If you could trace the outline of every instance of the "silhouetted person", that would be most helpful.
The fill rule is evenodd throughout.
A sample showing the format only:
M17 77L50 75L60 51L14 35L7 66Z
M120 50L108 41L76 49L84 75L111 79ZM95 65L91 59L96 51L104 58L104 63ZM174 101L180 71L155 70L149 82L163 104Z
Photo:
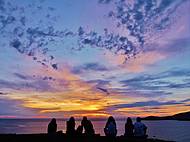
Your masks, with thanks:
M71 136L75 135L76 131L75 133L75 121L74 117L71 117L66 123L66 134L69 135L73 135Z
M129 116L127 119L127 122L125 124L125 134L124 135L128 137L130 137L134 136L133 129L134 131L134 126L132 122L132 120Z
M81 124L84 128L84 134L87 136L91 136L95 134L95 132L92 124L90 120L87 119L87 117L83 117L83 121L82 119Z
M105 127L104 130L105 135L111 137L116 137L117 133L117 129L115 119L114 120L113 116L110 116L108 119Z
M138 118L137 116L136 121L134 125L134 136L139 137L145 137L143 138L147 137L146 133L147 127L145 126L146 125L141 122L141 118L139 116Z
M76 133L77 136L82 136L83 128L82 124L81 126L80 124L77 128Z
M57 126L56 119L54 117L48 125L48 134L53 134L57 132Z

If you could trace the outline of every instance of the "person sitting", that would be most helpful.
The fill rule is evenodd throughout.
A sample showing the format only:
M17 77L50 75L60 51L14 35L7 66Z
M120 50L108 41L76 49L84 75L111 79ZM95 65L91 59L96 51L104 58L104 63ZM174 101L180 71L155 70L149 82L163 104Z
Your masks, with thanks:
M83 128L82 124L81 126L80 124L77 128L76 133L77 136L82 136Z
M129 116L127 119L127 122L125 124L125 132L124 136L129 137L133 137L134 136L133 129L134 131L134 126L132 122L132 120Z
M71 117L66 123L66 134L68 135L72 135L70 136L75 135L76 131L75 133L75 121L74 117Z
M95 132L93 126L93 125L90 120L87 119L87 117L83 117L83 121L82 119L81 124L84 128L84 132L85 130L84 134L87 136L91 136L95 134Z
M147 137L146 133L147 127L145 126L146 125L141 122L141 118L139 117L138 116L134 125L134 136L139 137L146 138Z
M105 135L111 137L116 137L117 133L116 123L114 118L112 117L114 116L110 116L108 119L105 127L104 130Z
M48 125L48 131L47 129L48 133L49 134L55 134L57 131L57 126L56 119L54 117Z

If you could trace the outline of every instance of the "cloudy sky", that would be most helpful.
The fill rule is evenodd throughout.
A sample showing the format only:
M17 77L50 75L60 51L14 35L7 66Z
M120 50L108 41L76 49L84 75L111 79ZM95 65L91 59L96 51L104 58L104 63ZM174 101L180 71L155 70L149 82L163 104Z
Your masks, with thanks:
M151 115L162 116L169 115L190 110L190 16L189 14L190 4L189 0L92 0L53 0L0 0L0 100L0 117L21 118L38 117L68 117L72 115L77 117L85 115L92 117L106 117L113 114L115 117L140 116L147 116Z

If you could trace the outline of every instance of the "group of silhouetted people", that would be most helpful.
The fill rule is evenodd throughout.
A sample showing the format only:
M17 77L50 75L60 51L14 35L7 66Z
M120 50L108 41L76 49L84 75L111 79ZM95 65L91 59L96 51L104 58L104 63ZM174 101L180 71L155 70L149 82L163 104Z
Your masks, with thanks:
M80 125L75 130L75 125L76 125L74 116L73 118L72 116L66 123L66 135L71 136L80 136L84 135L87 136L91 136L95 135L95 131L92 123L87 117L83 117L83 118ZM129 137L134 137L145 138L148 136L146 135L147 127L141 121L141 117L137 117L136 122L133 124L132 120L129 116L125 124L125 131L124 136ZM107 121L104 130L104 132L107 137L116 137L117 133L117 129L116 122L113 116L110 116ZM57 125L56 120L54 117L48 125L48 134L53 134L57 132Z
M139 137L147 137L146 133L147 129L146 125L145 124L141 122L141 118L139 117L138 116L135 123L133 126L132 120L129 116L127 119L127 121L125 125L125 133L124 135L128 137L134 137L132 136Z
M86 118L88 117L83 117L82 121L81 122L81 126L80 124L76 130L75 129L75 121L74 117L71 117L66 123L66 134L70 136L77 135L79 136L83 134L83 128L84 130L84 135L89 136L91 136L95 134L95 132L91 121Z
M93 136L95 133L92 122L91 121L86 118L88 117L83 117L82 121L81 122L81 126L80 124L76 130L75 127L75 119L76 118L72 117L66 122L66 134L69 136L77 136L75 135L79 136L82 135L89 136ZM57 125L56 120L54 117L48 125L48 134L53 134L57 132ZM84 134L83 132L84 129Z

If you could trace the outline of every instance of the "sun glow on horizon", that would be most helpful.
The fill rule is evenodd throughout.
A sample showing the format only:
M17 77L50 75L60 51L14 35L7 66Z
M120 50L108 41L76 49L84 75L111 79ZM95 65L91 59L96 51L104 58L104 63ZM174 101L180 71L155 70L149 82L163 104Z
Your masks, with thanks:
M113 115L116 117L126 117L147 116L151 115L160 116L172 115L179 112L189 111L190 107L190 64L189 60L190 54L190 40L189 11L190 1L169 1L159 0L151 1L103 0L95 0L91 2L84 0L79 1L71 0L69 2L56 0L52 2L49 0L14 1L8 0L0 0L0 67L0 118L35 118L66 117L73 116L78 117L86 115L90 117L101 118Z

